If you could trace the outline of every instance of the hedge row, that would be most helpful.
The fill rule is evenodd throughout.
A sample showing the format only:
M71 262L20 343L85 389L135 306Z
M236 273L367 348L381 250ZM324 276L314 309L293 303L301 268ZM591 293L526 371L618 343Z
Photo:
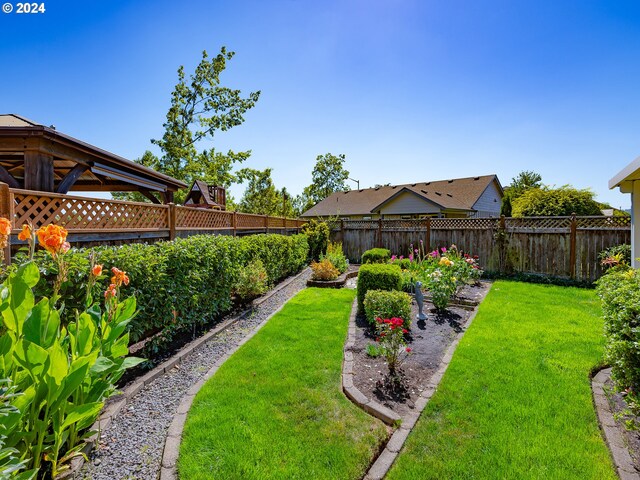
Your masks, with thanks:
M104 264L105 276L97 286L94 295L101 295L109 282L111 267L115 266L127 272L132 282L123 291L123 295L136 295L139 312L130 325L132 342L160 332L150 347L153 354L180 332L192 330L229 311L232 306L232 294L240 269L253 260L260 259L265 266L269 283L273 284L285 277L300 271L307 261L308 244L306 235L287 236L268 234L239 237L203 235L152 244L132 244L115 247L97 247L89 249L71 249L66 256L69 266L68 281L62 285L61 294L65 307L65 316L72 315L74 309L81 309L89 269L90 255L94 252L96 263ZM37 295L51 296L53 278L57 273L55 264L45 255L38 255L37 262L41 270L42 278L36 290Z

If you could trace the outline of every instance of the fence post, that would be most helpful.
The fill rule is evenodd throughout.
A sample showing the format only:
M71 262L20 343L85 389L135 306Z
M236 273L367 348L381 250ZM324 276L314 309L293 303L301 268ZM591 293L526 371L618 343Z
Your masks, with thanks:
M571 214L570 235L570 275L573 280L576 276L576 247L577 227L577 223L576 216L575 212Z
M173 203L169 203L168 215L169 235L169 240L174 240L176 236L176 205Z
M426 229L425 242L425 252L427 252L431 251L431 226L430 217L426 217L425 220Z
M377 247L379 248L383 248L382 235L382 218L379 218L378 221L378 232Z
M264 217L264 223L265 233L269 234L269 217L270 216L266 215Z
M232 214L232 220L233 236L236 237L237 235L237 213L235 210Z
M286 217L284 217L282 218L283 226L283 230L284 230L283 234L287 234L287 221Z
M15 228L15 219L13 195L9 190L9 186L5 183L0 182L0 216L7 218L11 224L11 229ZM11 233L7 238L4 250L4 261L6 265L11 265Z

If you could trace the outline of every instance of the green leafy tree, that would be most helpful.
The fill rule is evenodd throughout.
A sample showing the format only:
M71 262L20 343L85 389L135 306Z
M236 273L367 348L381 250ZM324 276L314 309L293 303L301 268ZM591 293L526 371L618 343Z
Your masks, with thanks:
M190 184L197 179L213 184L226 187L239 180L233 172L234 165L245 161L251 155L250 151L237 152L230 150L225 153L217 151L213 148L198 150L197 145L204 140L212 141L218 131L226 131L243 123L245 112L254 107L260 96L260 91L250 93L246 98L241 95L241 91L221 85L220 75L235 54L222 47L220 53L211 60L205 50L202 55L202 59L192 75L187 79L183 65L178 70L178 81L171 96L171 104L163 126L165 130L163 138L150 140L161 149L162 155L154 160L148 156L149 166L161 172ZM182 191L176 193L175 202L181 203L188 192Z
M501 207L501 214L507 216L512 216L512 207L513 201L529 189L542 187L542 178L540 174L532 171L522 171L514 178L512 178L511 184L505 188L504 194Z
M281 203L281 195L276 188L271 177L272 169L268 168L262 171L253 169L246 168L239 171L239 176L248 181L248 185L238 206L240 212L276 216Z
M350 189L346 183L350 173L343 167L347 157L343 154L335 155L328 153L323 155L318 155L316 159L316 163L312 172L312 184L304 189L300 203L304 204L303 212L333 193L339 191L346 191Z
M513 217L542 216L568 216L574 213L578 215L601 215L599 203L594 200L594 193L587 189L577 189L571 186L567 185L559 188L550 188L546 187L538 188L529 188L513 201Z

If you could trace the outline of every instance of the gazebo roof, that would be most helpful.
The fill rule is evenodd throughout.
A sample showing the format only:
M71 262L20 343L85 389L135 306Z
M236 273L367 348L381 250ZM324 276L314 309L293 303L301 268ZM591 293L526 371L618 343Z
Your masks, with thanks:
M15 188L29 188L30 181L25 182L25 177L29 176L26 158L35 164L43 160L53 163L53 188L56 192L65 193L70 190L79 191L135 191L148 192L153 191L168 194L188 186L181 181L57 131L53 126L48 127L15 114L0 114L0 180ZM47 172L45 167L42 171Z

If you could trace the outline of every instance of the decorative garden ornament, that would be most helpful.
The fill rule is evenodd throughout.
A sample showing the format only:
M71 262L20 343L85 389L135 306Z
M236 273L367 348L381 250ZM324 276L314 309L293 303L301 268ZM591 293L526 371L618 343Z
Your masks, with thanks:
M415 281L415 297L419 312L416 316L417 320L426 320L427 316L423 312L424 300L424 296L421 289L422 285L421 281Z

